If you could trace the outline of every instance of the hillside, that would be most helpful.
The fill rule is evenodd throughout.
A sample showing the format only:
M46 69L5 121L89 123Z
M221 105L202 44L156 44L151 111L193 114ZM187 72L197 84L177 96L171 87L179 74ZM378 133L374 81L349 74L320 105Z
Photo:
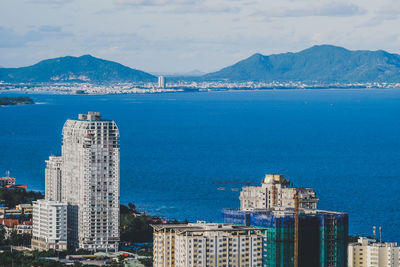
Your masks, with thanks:
M115 62L105 60L94 57L90 55L86 55L79 57L74 57L70 56L52 59L44 60L32 66L17 68L0 68L0 81L11 82L88 82L97 83L120 82L152 82L156 81L156 77L143 71L133 69Z
M351 51L344 48L328 45L320 45L295 53L286 53L266 56L260 54L256 54L231 66L224 68L219 71L202 76L202 80L252 81L307 81L332 82L400 82L400 56L396 54L391 54L382 50L376 51Z

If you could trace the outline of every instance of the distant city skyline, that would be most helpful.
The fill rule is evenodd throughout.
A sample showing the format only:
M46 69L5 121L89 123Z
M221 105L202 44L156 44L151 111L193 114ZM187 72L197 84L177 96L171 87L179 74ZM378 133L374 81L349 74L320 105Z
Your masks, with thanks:
M255 53L268 54L299 51L316 44L329 44L341 46L353 50L365 49L370 50L382 49L392 53L400 53L400 40L397 29L400 18L400 3L393 0L374 1L370 0L337 1L299 0L268 1L222 0L88 0L84 1L70 0L5 0L0 2L0 65L4 67L17 67L31 65L45 59L69 55L78 56L85 54L119 62L130 67L153 73L182 73L198 70L202 72L211 72L232 64Z

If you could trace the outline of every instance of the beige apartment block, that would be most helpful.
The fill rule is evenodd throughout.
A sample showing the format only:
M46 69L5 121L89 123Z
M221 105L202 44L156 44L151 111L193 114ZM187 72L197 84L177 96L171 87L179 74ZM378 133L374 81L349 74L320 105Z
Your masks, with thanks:
M262 252L263 240L266 236L265 229L261 228L242 226L238 225L197 222L198 223L181 224L153 225L154 230L153 247L153 267L168 267L166 266L184 267L211 266L254 267L262 265Z
M369 239L365 237L358 238L358 242L349 244L348 249L348 267L396 267L400 266L400 262L399 257L400 257L399 248L395 242L379 242L373 239Z
M267 174L263 180L261 186L255 186L243 187L239 197L242 211L250 211L258 209L271 209L279 207L285 207L294 208L294 197L297 193L299 197L299 207L306 209L317 209L318 198L316 198L316 194L312 188L298 188L290 186L290 181L285 179L283 175Z

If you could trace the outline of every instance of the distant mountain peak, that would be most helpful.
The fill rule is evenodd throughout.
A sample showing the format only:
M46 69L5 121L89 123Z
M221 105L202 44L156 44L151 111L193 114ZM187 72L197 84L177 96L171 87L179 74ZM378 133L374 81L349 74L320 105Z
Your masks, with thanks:
M251 56L249 57L253 57L256 58L263 57L265 56L260 53L255 53Z
M219 71L207 74L202 77L205 80L244 81L264 81L268 82L277 81L330 82L400 82L400 56L396 54L391 54L383 50L377 51L368 51L362 50L356 51L352 51L342 47L326 44L316 45L296 53L289 53L275 54L266 56L259 53L254 54L248 58L238 62L231 66L223 68Z
M59 81L57 82L69 81L102 83L115 82L154 82L156 77L148 73L138 70L130 68L119 63L94 57L91 55L83 55L78 57L68 56L44 60L34 65L26 67L9 69L2 69L0 73L0 80L10 82L50 82Z

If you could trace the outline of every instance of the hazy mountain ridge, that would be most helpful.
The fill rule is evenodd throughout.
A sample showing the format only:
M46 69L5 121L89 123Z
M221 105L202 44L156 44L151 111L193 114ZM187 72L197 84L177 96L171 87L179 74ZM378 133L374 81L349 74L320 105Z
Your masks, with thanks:
M199 71L187 75L173 76L166 79L172 82L181 81L219 81L234 82L239 81L243 82L248 81L270 82L274 81L283 82L295 81L304 82L330 83L383 82L393 83L400 82L400 55L392 54L382 50L374 51L361 50L351 51L344 48L330 45L318 45L296 53L287 53L268 55L264 55L257 53L232 65L215 72L199 76ZM15 83L22 82L78 82L101 83L136 82L157 82L157 77L151 74L122 65L118 63L101 59L88 55L78 57L69 56L44 60L31 66L18 68L0 68L0 81Z
M156 81L156 77L148 73L139 70L133 69L118 63L97 58L90 55L83 55L85 56L75 57L69 56L44 60L31 66L18 68L4 68L0 69L0 80L8 82L91 82L95 83L112 82L152 82Z
M391 54L382 50L376 51L351 51L344 48L328 45L320 45L295 53L289 53L277 54L266 56L258 53L231 66L224 68L219 71L207 74L202 77L205 80L249 81L306 81L329 82L400 82L400 56L396 54Z

